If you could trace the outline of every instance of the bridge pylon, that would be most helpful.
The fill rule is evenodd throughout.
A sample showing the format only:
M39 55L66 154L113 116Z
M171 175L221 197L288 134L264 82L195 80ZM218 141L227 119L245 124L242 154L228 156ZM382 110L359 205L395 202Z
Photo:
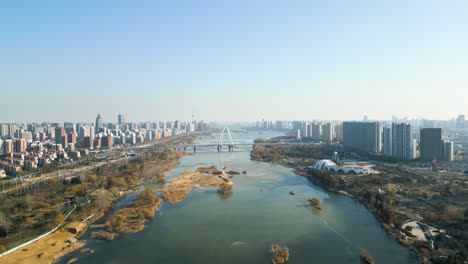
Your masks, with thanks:
M232 138L232 136L228 127L224 127L219 138L217 149L219 153L220 152L222 151L224 135L225 131L227 131L229 141L228 148L229 152L231 152L234 150L234 146Z

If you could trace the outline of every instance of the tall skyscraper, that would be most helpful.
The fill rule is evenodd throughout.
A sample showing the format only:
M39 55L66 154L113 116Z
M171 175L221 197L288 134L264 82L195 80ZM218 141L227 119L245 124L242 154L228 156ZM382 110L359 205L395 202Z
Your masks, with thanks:
M14 148L14 144L13 140L6 140L4 141L3 142L3 154L6 155L7 155L13 152Z
M389 157L392 156L392 129L389 127L383 127L382 134L382 154Z
M311 135L313 139L318 140L322 139L321 138L322 132L322 125L319 123L314 123L316 122L312 123L312 135Z
M454 159L454 146L453 141L448 140L444 140L443 142L442 140L442 157L444 161L447 161L452 162Z
M343 143L344 147L348 147L363 151L369 153L376 154L380 154L381 139L381 135L380 124L377 122L343 122Z
M68 143L76 144L76 133L72 132L68 132L70 133L67 133L67 139Z
M326 142L328 143L333 141L333 130L334 126L330 123L329 123L322 125L322 135L321 137L322 141Z
M89 136L85 136L83 140L83 144L84 148L91 149L95 148L94 147L94 140L93 138Z
M26 152L27 143L25 139L16 138L14 142L14 152L21 153Z
M125 124L126 123L125 120L125 115L123 114L118 114L118 124L121 125Z
M9 133L9 125L7 124L0 124L0 137L3 137L10 136Z
M113 137L110 135L108 135L101 138L101 147L106 148L112 148L113 142Z
M55 143L57 144L61 144L63 148L64 147L68 144L67 143L66 141L68 141L67 135L64 128L62 127L56 127L55 130Z
M462 129L466 127L465 115L459 115L457 119L456 120L456 128L458 129Z
M103 120L100 114L99 113L96 119L95 128L95 132L97 135L100 131L100 129L104 127L103 124Z
M9 124L9 136L12 137L13 137L15 133L19 128L20 127L16 124Z
M392 152L391 156L397 159L402 160L409 160L413 159L412 150L411 129L411 125L403 123L399 124L393 123L392 126Z
M311 137L312 131L311 132L312 128L312 127L310 123L308 122L304 122L303 125L302 132L301 136L304 137Z
M343 142L343 126L341 123L340 125L336 125L334 128L336 137L336 140L339 142Z
M420 132L420 160L425 161L431 161L434 159L443 160L442 153L442 147L441 128L422 128Z

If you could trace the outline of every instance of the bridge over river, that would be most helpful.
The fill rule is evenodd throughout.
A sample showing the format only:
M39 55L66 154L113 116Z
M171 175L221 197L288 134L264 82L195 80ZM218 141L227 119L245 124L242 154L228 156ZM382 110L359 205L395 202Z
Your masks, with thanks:
M193 153L200 149L215 149L219 152L223 151L224 148L227 147L228 151L231 152L235 149L241 149L252 148L256 146L294 145L306 146L311 145L317 144L313 142L261 142L257 143L251 142L234 142L229 128L224 127L221 133L217 143L207 144L185 144L171 145L155 144L146 148L161 149L170 149L183 150L185 151L193 149ZM227 142L225 142L224 135L227 134Z

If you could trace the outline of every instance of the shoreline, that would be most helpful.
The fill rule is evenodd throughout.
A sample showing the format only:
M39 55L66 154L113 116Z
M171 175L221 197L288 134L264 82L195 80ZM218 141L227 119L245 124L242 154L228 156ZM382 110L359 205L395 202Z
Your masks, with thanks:
M308 175L302 171L298 170L294 165L287 164L280 162L274 162L270 160L266 161L260 160L256 160L256 161L280 165L291 170L295 175L299 176L304 177L312 184L326 192L331 193L338 195L347 197L360 204L365 207L367 211L371 213L379 223L381 228L401 245L408 249L413 254L417 257L419 261L423 261L419 252L417 254L415 250L412 250L414 247L408 244L403 240L398 237L399 234L392 227L385 223L385 221L379 213L375 209L371 207L365 202L357 196L352 195L344 190L337 190L324 185L316 181L312 180L314 178L310 175Z
M118 204L116 203L131 193L140 192L137 188L153 182L164 182L167 172L175 168L183 156L191 154L169 150L175 156L175 160L171 158L167 159L153 156L160 154L164 154L164 151L147 149L141 149L139 152L144 159L140 157L137 166L144 166L137 170L141 172L138 183L130 185L126 189L118 191L116 195L108 197L105 208L97 211L86 208L79 212L73 212L69 220L64 222L57 230L46 236L4 256L0 257L0 262L13 264L22 263L55 263L64 257L86 246L86 241L80 238L88 231L92 224L106 216L109 216L109 212ZM116 162L103 167L104 173L112 175L112 172L122 166L130 166L132 160L125 160L122 162ZM81 227L70 233L69 225L78 225ZM95 197L89 200L91 201L95 200L97 195L88 193L88 197ZM152 215L156 215L159 206L155 206ZM192 139L194 135L188 135L187 139ZM92 174L88 173L85 177L88 179ZM86 206L90 203L85 203L79 206ZM181 138L175 138L174 140L181 140ZM66 242L72 239L72 242Z

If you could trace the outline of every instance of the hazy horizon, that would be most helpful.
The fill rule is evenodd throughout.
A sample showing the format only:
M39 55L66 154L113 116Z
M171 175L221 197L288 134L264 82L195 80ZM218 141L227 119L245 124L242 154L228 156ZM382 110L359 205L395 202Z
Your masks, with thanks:
M468 97L468 15L468 2L464 1L295 1L176 1L84 1L74 2L52 1L0 2L0 28L2 35L0 46L0 85L2 93L0 122L79 121L93 122L99 112L106 122L116 122L118 113L125 113L127 121L192 120L192 113L196 120L216 121L299 120L361 120L365 114L371 120L390 120L392 116L446 120L468 112L463 100Z

